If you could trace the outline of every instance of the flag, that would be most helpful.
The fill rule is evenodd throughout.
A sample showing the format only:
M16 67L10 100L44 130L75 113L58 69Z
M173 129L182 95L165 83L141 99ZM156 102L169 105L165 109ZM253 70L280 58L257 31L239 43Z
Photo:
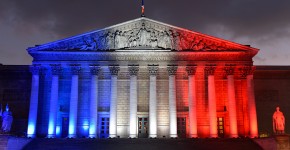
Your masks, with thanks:
M142 4L141 9L142 16L145 16L144 13L145 15L145 11L144 0L142 0Z

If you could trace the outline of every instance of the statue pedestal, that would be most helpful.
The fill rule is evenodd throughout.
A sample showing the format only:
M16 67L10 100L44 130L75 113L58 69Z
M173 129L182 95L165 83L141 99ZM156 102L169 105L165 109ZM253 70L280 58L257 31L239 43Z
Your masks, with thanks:
M275 135L275 139L277 143L277 150L290 150L289 141L289 135L283 134L281 135Z

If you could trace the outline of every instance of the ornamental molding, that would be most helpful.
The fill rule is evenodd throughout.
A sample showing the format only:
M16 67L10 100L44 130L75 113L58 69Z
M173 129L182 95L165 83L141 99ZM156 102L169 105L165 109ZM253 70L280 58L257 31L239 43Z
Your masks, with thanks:
M195 51L235 51L237 50L250 52L254 56L258 51L258 49L217 38L196 32L181 28L177 27L167 24L143 17L123 23L99 30L97 30L61 40L29 48L27 50L31 53L39 51L101 51L124 50L128 50L133 49L138 51L139 50L149 49L152 50L165 50L188 51L186 50Z
M231 65L226 65L224 68L225 74L226 76L230 75L234 75L235 67L235 65L233 64L229 64Z
M81 73L81 68L80 64L70 64L71 69L71 73L74 75L79 75L80 71Z
M128 67L129 75L132 76L137 76L138 74L139 69L139 65L129 65Z
M205 66L204 70L206 75L209 76L210 75L214 75L216 69L216 65L208 65L206 66Z
M160 65L151 64L153 65L148 65L148 69L150 77L152 74L152 76L156 76L158 74L159 66Z
M240 68L241 74L241 78L245 78L249 75L253 75L255 70L256 70L256 66L242 66L244 67Z
M51 71L52 75L60 75L60 74L62 70L62 68L60 64L50 64L51 68Z
M118 76L118 72L120 71L120 67L117 65L110 65L109 68L111 75L116 76Z
M192 66L189 65L187 66L186 67L186 71L188 75L188 76L195 75L197 68L197 66L195 65L190 65Z
M171 76L176 75L176 74L178 67L177 65L169 65L168 64L167 69L169 76Z

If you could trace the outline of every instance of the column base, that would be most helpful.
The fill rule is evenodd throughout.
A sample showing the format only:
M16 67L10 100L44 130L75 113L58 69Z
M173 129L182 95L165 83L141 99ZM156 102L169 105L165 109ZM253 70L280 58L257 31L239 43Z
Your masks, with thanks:
M129 138L137 138L137 135L136 134L133 134L129 135Z
M237 134L233 134L228 137L232 138L238 138L238 135Z
M68 138L74 138L78 137L74 134L70 134L72 135L68 135Z
M51 134L47 135L47 138L55 138L56 137L55 134Z
M116 134L113 134L109 135L109 138L116 138L117 137Z
M149 138L157 138L157 134L151 134L150 133Z
M210 135L210 138L218 138L218 135L217 134L214 134Z
M87 137L89 138L96 138L98 137L94 134L92 134Z
M35 138L37 136L34 134L27 134L27 138Z
M170 138L178 138L177 134L170 134Z
M192 138L198 138L198 135L196 134L190 134L189 137Z

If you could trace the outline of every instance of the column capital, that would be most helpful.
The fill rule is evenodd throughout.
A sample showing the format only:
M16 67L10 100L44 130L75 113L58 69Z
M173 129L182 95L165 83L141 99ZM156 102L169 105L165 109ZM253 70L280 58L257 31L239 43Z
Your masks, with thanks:
M178 67L177 65L169 65L168 64L167 69L169 76L176 75L176 74Z
M187 68L186 69L188 76L193 75L195 75L197 67L196 65L189 65L185 67Z
M59 75L61 73L62 69L61 65L59 64L50 64L51 68L52 75Z
M139 65L129 65L128 68L130 76L137 76L139 69Z
M234 75L235 65L226 65L224 68L224 70L227 76L230 75Z
M42 69L40 64L34 64L29 67L30 71L33 75L39 75L41 71L41 69Z
M205 66L204 70L206 75L209 76L210 75L214 75L216 69L216 65L208 65L206 66Z
M156 76L158 72L159 68L159 65L151 64L153 65L148 65L149 76L150 75Z
M241 77L244 78L246 78L248 74L249 75L253 75L254 72L256 68L255 66L242 66L244 67L240 68L241 73Z
M78 75L81 71L81 67L80 64L70 64L72 74L74 75Z
M110 65L109 68L111 75L117 76L120 69L119 65Z
M99 65L90 65L89 68L90 66L90 71L92 75L98 75L100 70L101 69Z

